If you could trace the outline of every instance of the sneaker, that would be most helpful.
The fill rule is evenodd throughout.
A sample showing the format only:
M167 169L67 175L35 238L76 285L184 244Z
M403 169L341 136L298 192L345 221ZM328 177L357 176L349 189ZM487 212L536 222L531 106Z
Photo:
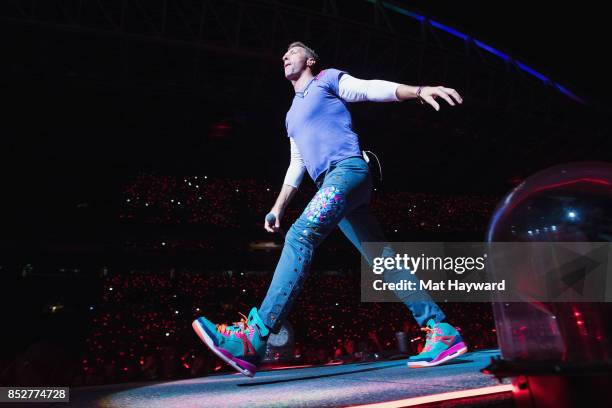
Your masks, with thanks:
M419 368L435 366L442 364L467 352L468 348L455 328L447 323L435 323L433 319L429 319L426 326L420 330L427 332L425 345L421 353L415 356L409 358L407 364L409 368Z
M214 324L204 317L200 317L192 322L192 326L199 337L216 355L232 367L246 376L253 377L265 353L269 330L258 315L257 308L253 307L250 312L248 317L241 314L242 319L233 325L219 324Z

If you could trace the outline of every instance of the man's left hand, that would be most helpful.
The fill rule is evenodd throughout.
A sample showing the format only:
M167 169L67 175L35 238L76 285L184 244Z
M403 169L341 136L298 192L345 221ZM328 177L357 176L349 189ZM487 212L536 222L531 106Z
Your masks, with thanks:
M441 86L426 86L421 89L420 96L421 100L427 103L433 107L437 111L439 111L440 106L436 100L438 97L446 100L449 105L454 106L457 104L455 103L461 104L463 100L457 91L454 89Z

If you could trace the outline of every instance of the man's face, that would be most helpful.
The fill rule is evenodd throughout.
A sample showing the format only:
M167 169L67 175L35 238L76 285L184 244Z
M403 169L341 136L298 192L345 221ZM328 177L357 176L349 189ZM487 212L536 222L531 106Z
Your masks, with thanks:
M307 58L304 48L297 46L291 48L286 52L282 58L284 66L284 70L285 76L288 80L296 80L300 78L301 73L314 63L314 60Z

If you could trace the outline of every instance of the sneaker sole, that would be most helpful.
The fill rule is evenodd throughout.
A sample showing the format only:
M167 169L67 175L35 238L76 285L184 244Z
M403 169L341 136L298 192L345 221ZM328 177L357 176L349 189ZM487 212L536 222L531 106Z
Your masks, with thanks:
M448 362L448 361L466 353L468 349L465 343L461 342L446 350L436 357L436 358L429 362L423 361L412 362L408 361L406 365L410 368L423 368L436 366Z
M257 367L246 361L237 358L232 355L226 350L215 346L214 342L198 322L197 320L193 320L192 327L198 336L208 347L212 351L221 359L237 371L246 376L253 377L257 371Z

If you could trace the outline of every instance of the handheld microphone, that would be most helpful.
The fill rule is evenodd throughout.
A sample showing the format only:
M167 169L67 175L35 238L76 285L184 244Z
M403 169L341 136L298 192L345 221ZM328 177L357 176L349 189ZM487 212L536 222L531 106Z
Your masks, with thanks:
M272 213L268 213L265 218L268 223L271 224L275 224L276 220L276 216Z
M265 218L266 222L269 224L274 225L276 222L276 216L272 213L268 213ZM279 226L279 231L283 236L284 238L285 234L285 231L281 228Z

